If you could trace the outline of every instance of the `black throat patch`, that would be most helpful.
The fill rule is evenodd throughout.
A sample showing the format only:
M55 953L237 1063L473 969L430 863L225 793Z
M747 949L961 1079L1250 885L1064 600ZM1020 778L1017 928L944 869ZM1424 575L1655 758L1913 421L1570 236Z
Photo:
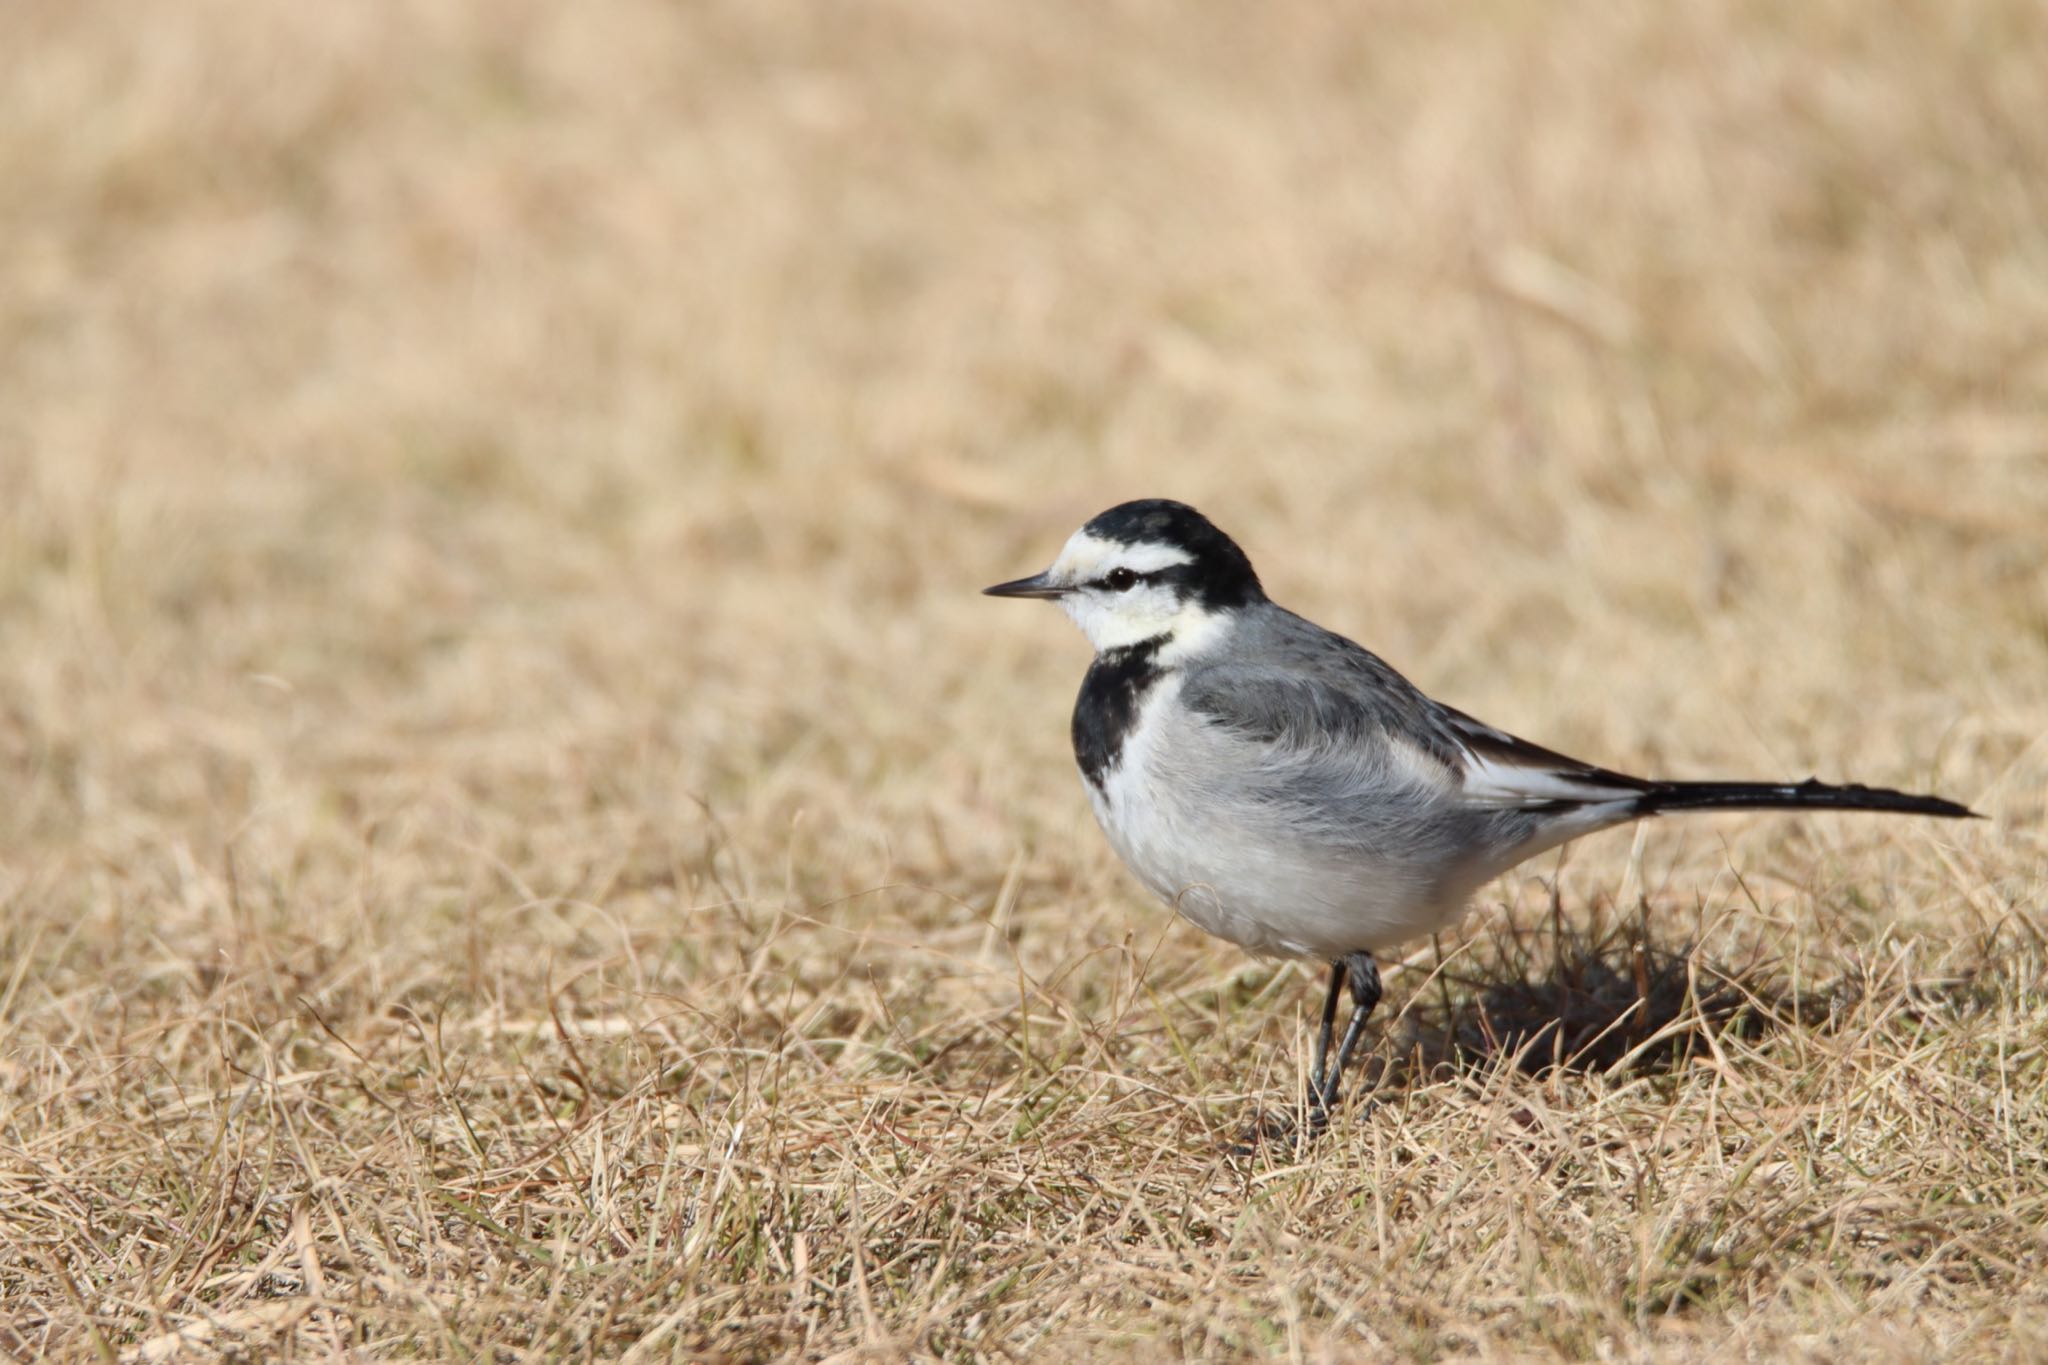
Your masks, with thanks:
M1086 782L1102 791L1108 772L1117 762L1145 695L1164 672L1155 659L1167 638L1161 637L1100 653L1091 665L1083 681L1072 716L1071 733L1076 758Z

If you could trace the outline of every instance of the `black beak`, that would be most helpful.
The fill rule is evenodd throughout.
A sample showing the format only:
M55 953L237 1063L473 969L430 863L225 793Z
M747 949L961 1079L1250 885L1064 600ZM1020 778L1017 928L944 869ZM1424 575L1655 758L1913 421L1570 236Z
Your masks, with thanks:
M1065 594L1066 589L1050 582L1045 572L1032 576L995 585L984 589L984 595L999 597L1057 599Z

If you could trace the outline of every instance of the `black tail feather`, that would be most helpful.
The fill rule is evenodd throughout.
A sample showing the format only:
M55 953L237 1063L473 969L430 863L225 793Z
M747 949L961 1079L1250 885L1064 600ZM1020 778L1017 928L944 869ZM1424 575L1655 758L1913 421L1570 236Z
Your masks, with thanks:
M1983 818L1963 805L1942 798L1856 784L1830 785L1812 777L1801 783L1707 782L1652 782L1637 803L1638 814L1649 815L1664 811L1715 809L1777 809L1790 808L1880 811L1920 814L1946 818Z

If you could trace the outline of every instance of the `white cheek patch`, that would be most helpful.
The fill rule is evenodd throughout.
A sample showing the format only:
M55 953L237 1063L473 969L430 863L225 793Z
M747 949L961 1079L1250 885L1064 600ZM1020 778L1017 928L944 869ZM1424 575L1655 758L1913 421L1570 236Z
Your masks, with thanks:
M1190 552L1162 542L1119 543L1094 536L1084 529L1071 537L1047 574L1053 581L1069 588L1060 604L1099 652L1166 638L1161 657L1171 662L1205 648L1223 624L1219 618L1169 585L1145 582L1121 592L1099 585L1112 570L1125 569L1143 576L1195 562Z
M1207 651L1230 623L1226 615L1210 611L1193 601L1180 599L1171 588L1152 586L1121 594L1102 589L1086 589L1070 593L1060 603L1098 652L1165 638L1159 654L1160 662L1171 665Z
M1171 631L1174 614L1171 606L1156 601L1151 593L1109 595L1101 589L1084 589L1070 593L1060 600L1062 606L1098 652L1124 647L1156 638Z

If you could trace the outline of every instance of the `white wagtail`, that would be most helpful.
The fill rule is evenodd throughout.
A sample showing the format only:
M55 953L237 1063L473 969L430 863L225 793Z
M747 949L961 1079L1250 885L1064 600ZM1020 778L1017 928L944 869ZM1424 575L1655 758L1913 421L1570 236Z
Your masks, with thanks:
M1780 808L1876 810L1962 818L1974 813L1949 800L1853 784L1649 781L1587 764L1530 743L1429 698L1373 653L1269 601L1245 552L1194 508L1170 500L1137 500L1106 510L1075 532L1046 572L987 588L987 595L1057 600L1096 649L1071 716L1072 745L1098 820L1119 856L1147 887L1199 927L1261 955L1323 959L1333 965L1309 1082L1310 1116L1321 1127L1382 988L1374 952L1440 930L1457 918L1474 890L1520 862L1575 837L1667 811ZM1340 998L1348 985L1354 1008L1332 1062L1330 1049Z

